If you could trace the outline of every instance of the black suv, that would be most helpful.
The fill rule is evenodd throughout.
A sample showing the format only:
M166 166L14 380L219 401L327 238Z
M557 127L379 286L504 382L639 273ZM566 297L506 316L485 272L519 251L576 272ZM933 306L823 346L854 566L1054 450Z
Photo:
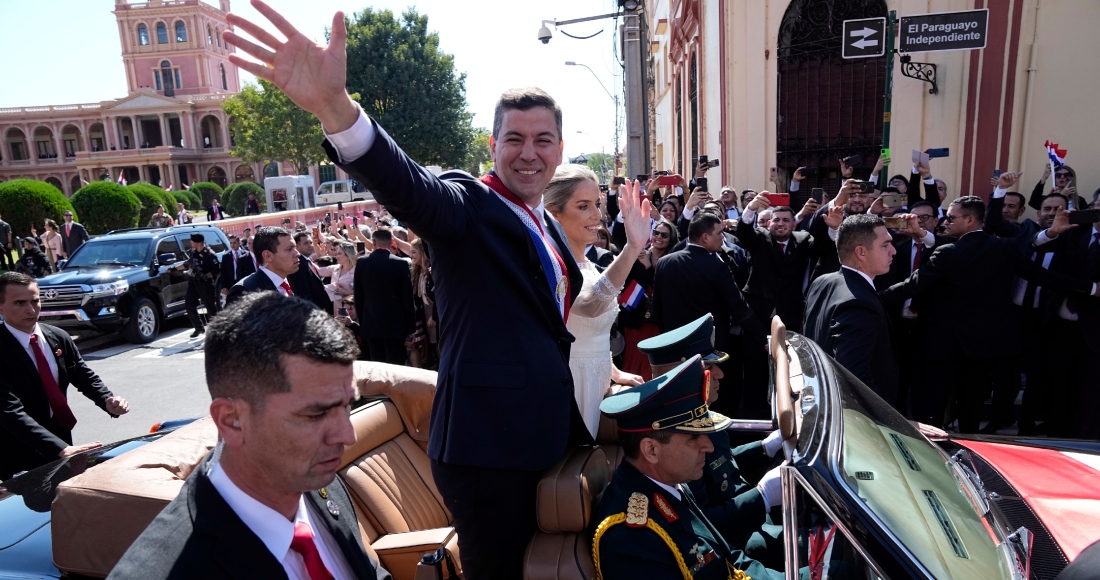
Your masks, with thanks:
M38 279L42 305L40 320L65 329L92 329L104 332L121 331L126 340L133 343L148 343L158 335L163 320L184 315L188 276L184 270L169 266L184 259L184 252L191 247L190 237L192 233L203 233L207 244L219 257L229 250L228 238L220 229L208 225L186 225L166 228L142 228L113 231L85 242L67 261L61 262L60 272Z

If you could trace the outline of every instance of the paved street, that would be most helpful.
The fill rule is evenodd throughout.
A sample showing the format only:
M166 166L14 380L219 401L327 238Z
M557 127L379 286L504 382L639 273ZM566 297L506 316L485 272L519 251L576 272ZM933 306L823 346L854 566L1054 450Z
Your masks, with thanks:
M205 384L202 336L194 340L187 339L191 331L184 317L167 322L159 339L147 345L133 345L124 342L118 334L89 338L79 337L77 343L87 363L116 395L125 397L131 403L131 412L119 418L113 419L74 389L70 390L68 399L79 421L73 431L74 443L79 444L95 441L110 442L147 433L152 425L165 420L206 415L210 400Z

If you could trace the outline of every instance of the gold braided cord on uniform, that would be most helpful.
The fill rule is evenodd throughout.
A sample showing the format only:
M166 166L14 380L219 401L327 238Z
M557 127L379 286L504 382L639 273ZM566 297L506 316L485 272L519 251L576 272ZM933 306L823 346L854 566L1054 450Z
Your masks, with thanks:
M611 527L624 522L626 518L625 513L620 513L608 517L599 524L594 534L592 551L597 580L603 580L600 564L599 549L599 542L603 534ZM672 552L683 575L686 580L693 580L693 575L687 566L678 548L670 537L653 519L649 518L646 523L646 527L654 532L662 539ZM730 565L728 567L731 571L730 580L753 580L742 571Z

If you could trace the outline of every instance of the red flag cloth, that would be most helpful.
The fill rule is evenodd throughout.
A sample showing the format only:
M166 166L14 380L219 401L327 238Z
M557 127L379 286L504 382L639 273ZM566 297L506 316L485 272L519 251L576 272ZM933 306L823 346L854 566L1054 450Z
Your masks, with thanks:
M63 429L70 430L74 427L77 421L69 406L54 377L44 353L40 346L37 334L30 334L30 344L35 355L36 363L48 402L53 412L53 417Z

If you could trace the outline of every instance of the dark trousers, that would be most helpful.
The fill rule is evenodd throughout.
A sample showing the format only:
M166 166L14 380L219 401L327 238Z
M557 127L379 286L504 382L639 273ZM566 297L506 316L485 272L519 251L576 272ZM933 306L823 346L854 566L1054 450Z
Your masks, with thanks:
M959 433L976 433L980 425L982 405L991 388L991 379L998 370L1011 366L1011 357L976 360L958 359L929 361L927 365L928 372L923 393L913 393L914 420L934 426L944 425L944 416L950 396L954 396Z
M537 529L536 508L536 492L542 471L519 471L455 465L432 460L431 465L434 480L447 508L453 516L464 577L468 580L523 578L523 560L527 545Z
M1084 342L1080 323L1055 317L1045 332L1059 333L1050 335L1058 337L1056 341L1049 341L1041 358L1049 362L1047 434L1056 437L1069 437L1100 440L1100 368L1096 361L1100 360L1100 354L1090 351Z
M926 334L925 326L918 320L898 317L892 320L891 329L898 356L900 372L898 391L898 395L893 403L898 412L911 419L914 415L910 403L911 394L918 394L923 392L924 379L923 375L925 346L924 341Z
M11 257L10 252L10 247L6 244L0 243L0 267L11 270L15 268L15 263Z
M212 282L202 281L191 279L188 283L187 292L185 298L185 306L188 317L193 327L197 330L203 330L203 322L199 315L197 310L200 299L206 308L206 316L208 320L218 313L218 302L215 296L215 287Z
M380 362L398 365L404 365L406 360L405 338L398 339L366 339L367 348L368 348L371 361Z

